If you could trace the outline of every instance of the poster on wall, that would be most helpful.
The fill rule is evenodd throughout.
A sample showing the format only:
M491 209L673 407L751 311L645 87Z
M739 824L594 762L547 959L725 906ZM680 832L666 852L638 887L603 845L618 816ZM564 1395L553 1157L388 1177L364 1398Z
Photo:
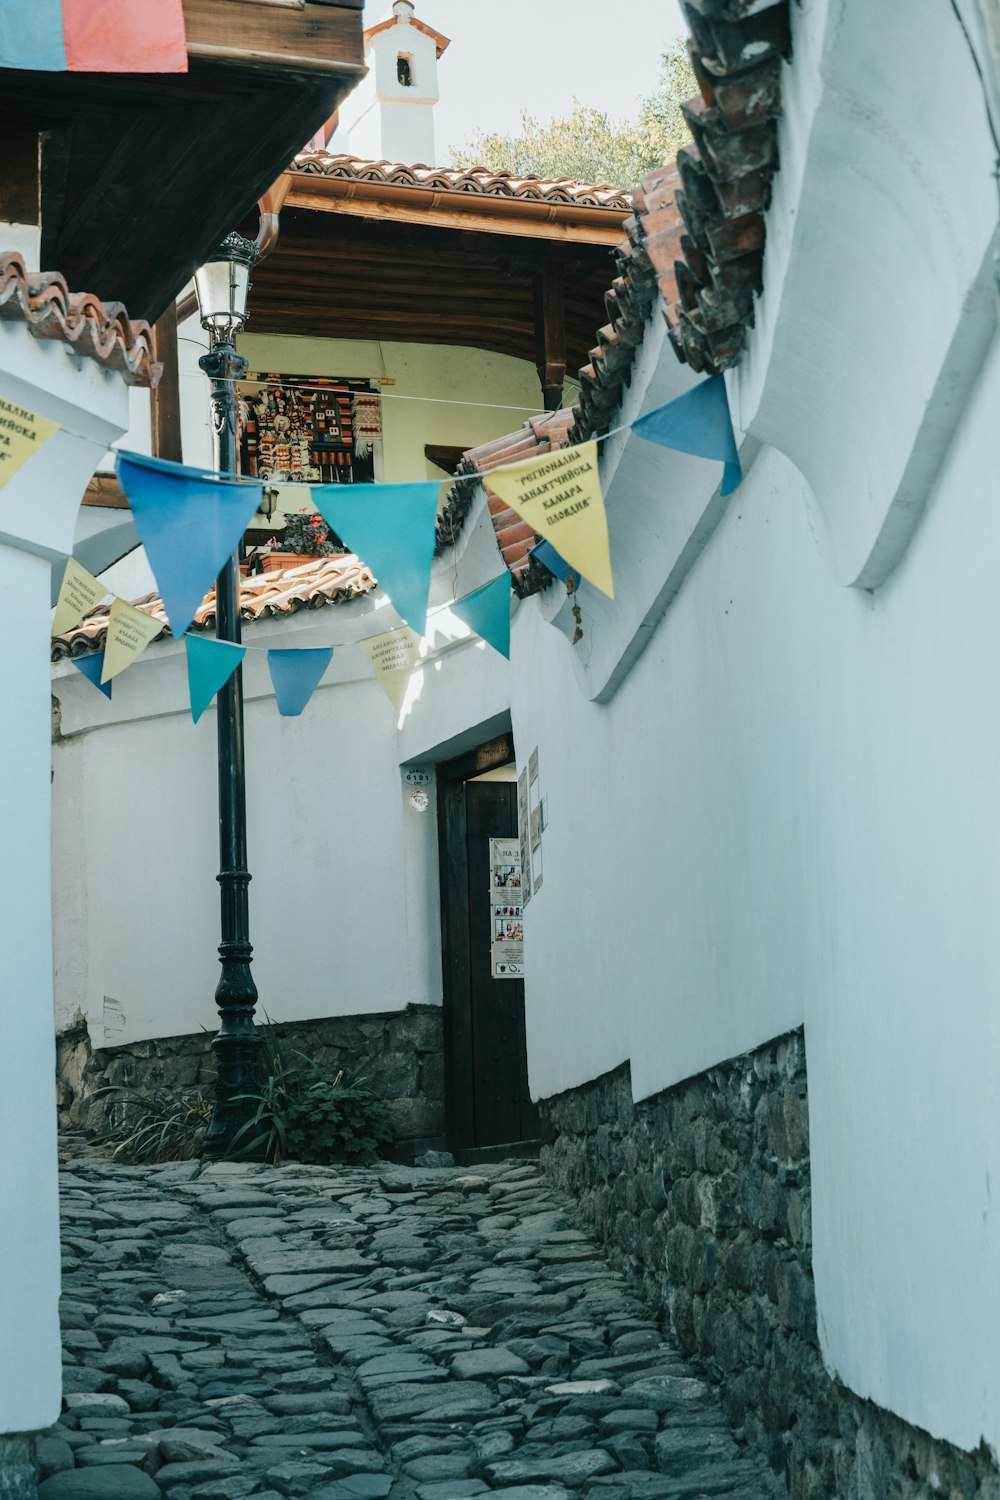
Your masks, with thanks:
M381 440L381 401L368 380L260 372L248 374L240 383L242 415L241 446L241 473L277 484L301 484L373 482L374 476L374 445Z
M492 978L500 980L518 979L524 977L522 875L519 839L515 838L489 838L490 903L490 960Z
M538 892L543 884L542 851L542 834L544 827L544 820L539 778L539 753L537 747L530 754L528 769L527 807L528 811L526 851L523 861L529 883L533 894Z
M522 904L527 905L531 898L530 861L528 836L529 830L528 773L525 769L518 778L517 789L518 822L520 859L522 874Z

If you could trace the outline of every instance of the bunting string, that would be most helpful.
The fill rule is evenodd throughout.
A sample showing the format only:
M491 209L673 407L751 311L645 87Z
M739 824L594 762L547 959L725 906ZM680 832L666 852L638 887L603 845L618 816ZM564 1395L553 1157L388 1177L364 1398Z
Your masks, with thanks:
M403 624L357 642L391 701L399 709L426 630L437 515L443 492L465 481L483 483L541 539L531 552L556 578L585 580L611 599L614 595L609 532L599 469L598 442L629 430L657 445L723 464L721 494L731 494L743 475L723 376L713 376L672 400L593 439L449 480L349 485L330 483L298 486L337 535L374 575ZM242 661L247 648L188 634L195 613L228 558L233 555L262 499L263 481L175 463L136 453L117 454L117 472L155 578L172 635L185 638L192 712L195 722ZM162 622L116 596L112 602L100 673L80 667L109 697L111 681L136 660L162 628ZM334 647L265 650L280 714L299 715L332 661ZM446 607L504 656L509 656L511 575L507 572ZM53 621L53 634L64 634L111 591L72 558L67 565ZM0 467L0 487L59 428L18 407L15 415L24 456L6 475Z

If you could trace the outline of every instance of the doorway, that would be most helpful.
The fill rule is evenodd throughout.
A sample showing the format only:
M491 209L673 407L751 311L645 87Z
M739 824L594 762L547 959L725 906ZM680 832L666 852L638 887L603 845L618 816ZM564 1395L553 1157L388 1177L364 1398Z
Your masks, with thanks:
M511 857L506 844L518 837L516 771L512 736L506 734L438 767L438 794L441 890L445 1069L449 1147L460 1162L532 1151L538 1144L540 1118L528 1092L522 965L507 962L514 949L497 946L499 920L508 934L522 922L518 861L503 866L504 883L496 859Z

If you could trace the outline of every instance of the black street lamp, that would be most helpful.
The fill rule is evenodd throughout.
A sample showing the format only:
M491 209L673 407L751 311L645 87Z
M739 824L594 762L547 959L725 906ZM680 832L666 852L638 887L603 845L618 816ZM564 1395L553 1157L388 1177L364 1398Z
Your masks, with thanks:
M221 974L215 997L220 1014L220 1029L212 1044L217 1056L216 1101L203 1146L204 1156L217 1157L225 1155L239 1129L252 1117L253 1105L245 1097L255 1086L258 1038L253 1022L257 991L250 969L252 950L249 934L247 849L242 671L238 666L217 697L221 919ZM246 321L250 271L259 253L256 244L232 232L209 261L194 274L201 324L209 334L210 350L198 361L211 383L211 407L216 467L222 473L238 472L238 380L246 373L248 361L236 353L233 340ZM219 574L216 589L216 638L222 641L240 643L239 588L239 546Z

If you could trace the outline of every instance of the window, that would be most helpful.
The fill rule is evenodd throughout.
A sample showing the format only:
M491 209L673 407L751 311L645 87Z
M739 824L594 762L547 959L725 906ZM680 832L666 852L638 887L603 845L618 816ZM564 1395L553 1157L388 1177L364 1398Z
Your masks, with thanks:
M405 87L411 87L413 84L412 59L407 55L399 54L397 60L397 78L399 83Z

